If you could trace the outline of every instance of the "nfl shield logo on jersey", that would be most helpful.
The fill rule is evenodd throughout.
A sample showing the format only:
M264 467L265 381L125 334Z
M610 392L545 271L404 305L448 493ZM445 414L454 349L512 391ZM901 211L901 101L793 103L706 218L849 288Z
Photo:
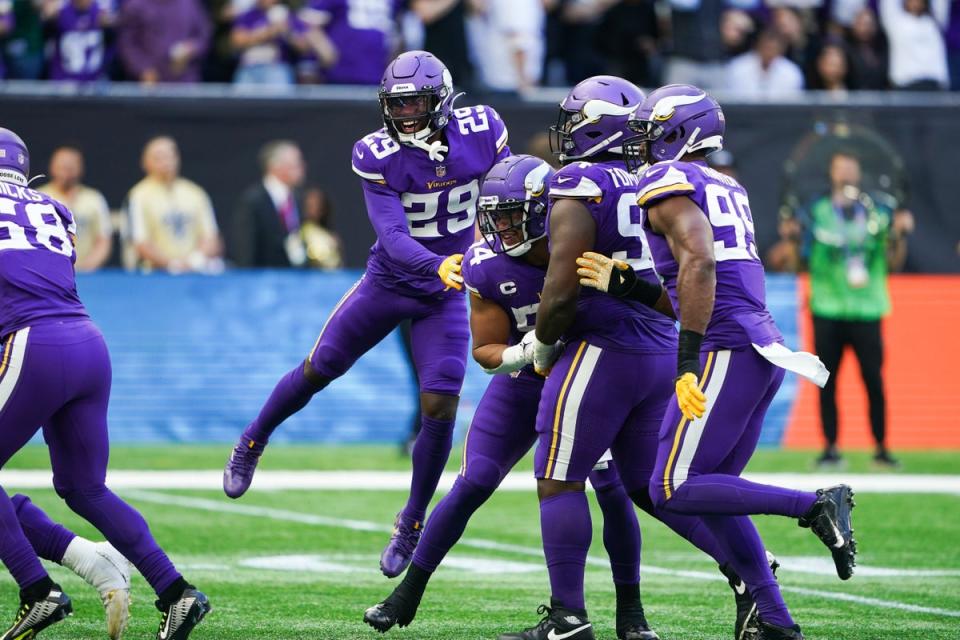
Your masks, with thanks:
M444 165L438 165L435 167L436 177L441 178L445 176L447 171L446 166Z

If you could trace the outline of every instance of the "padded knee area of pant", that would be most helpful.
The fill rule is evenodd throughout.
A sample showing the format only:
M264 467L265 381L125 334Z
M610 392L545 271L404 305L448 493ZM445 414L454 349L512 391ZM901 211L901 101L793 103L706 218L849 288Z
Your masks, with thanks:
M473 456L468 458L466 468L463 475L457 481L459 482L461 478L479 489L486 490L492 493L500 483L505 471L494 461L488 458L481 456Z
M13 504L15 511L19 513L19 512L26 504L30 503L30 499L26 496L21 494L16 494L10 497Z
M466 369L466 364L465 359L447 356L439 358L434 367L432 375L429 375L430 380L426 380L422 381L423 386L422 390L426 392L443 393L450 393L451 388L459 388L464 378Z
M324 344L318 345L310 359L310 363L315 372L321 376L332 379L342 376L350 367L352 364L345 353L338 348Z
M495 487L484 486L476 485L460 475L456 481L450 493L446 495L454 501L450 504L454 508L471 513L477 510L493 494Z

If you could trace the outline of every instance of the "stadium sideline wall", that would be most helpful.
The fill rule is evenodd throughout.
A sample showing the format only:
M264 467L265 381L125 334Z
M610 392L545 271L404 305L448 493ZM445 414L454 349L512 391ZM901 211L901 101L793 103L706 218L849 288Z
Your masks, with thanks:
M81 146L87 156L88 182L104 191L112 207L119 208L127 191L141 176L139 157L144 143L152 135L170 134L180 142L184 174L209 190L223 228L229 228L229 216L243 187L258 179L257 151L264 142L278 138L291 138L302 145L309 167L309 180L327 189L335 208L335 226L344 240L347 267L362 268L374 236L363 206L359 180L350 169L351 148L356 139L382 126L372 90L368 100L321 99L294 94L286 98L225 97L169 95L159 90L117 95L55 95L18 91L0 86L0 112L3 125L18 131L32 148L34 173L43 173L52 149L65 142ZM960 237L960 216L956 215L953 156L960 136L959 105L951 95L852 95L841 100L809 94L790 104L744 103L722 98L727 119L726 146L736 155L742 181L750 192L759 248L763 253L777 238L777 216L783 188L783 163L800 139L828 123L843 122L862 125L880 133L903 156L910 187L909 205L918 217L908 265L909 271L940 273L960 272L957 250ZM509 127L511 149L524 153L528 139L556 122L556 103L508 101L491 100ZM473 105L477 100L468 94L457 106Z
M141 275L109 271L78 276L78 290L106 337L113 359L113 391L109 417L112 442L231 442L257 412L279 378L306 357L333 306L361 273L354 270L335 272L246 271L217 276ZM893 279L895 313L886 326L888 341L887 375L890 392L892 446L960 448L960 425L950 418L954 394L946 365L960 360L960 344L936 336L949 336L960 323L960 277L901 277ZM416 401L415 383L405 363L399 337L396 332L358 361L356 365L277 431L273 441L333 443L400 442L408 432ZM762 445L819 446L814 388L789 374L770 410L762 436ZM768 303L791 348L810 341L804 308L806 283L790 275L768 276ZM841 398L851 415L842 428L846 444L863 445L867 430L850 381L856 369L847 365L841 377ZM470 360L457 427L461 436L490 377Z

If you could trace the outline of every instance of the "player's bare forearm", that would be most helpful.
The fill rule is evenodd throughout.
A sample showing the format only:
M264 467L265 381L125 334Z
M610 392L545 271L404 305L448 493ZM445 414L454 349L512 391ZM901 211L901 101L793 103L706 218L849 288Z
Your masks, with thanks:
M656 303L652 307L653 309L670 318L676 320L676 314L666 290L664 289Z
M553 205L550 215L551 256L537 314L536 338L544 344L554 344L573 322L580 285L576 259L594 247L596 228L595 223L589 212L581 202L571 199L559 199Z
M716 276L712 229L705 215L693 201L683 195L662 200L647 211L652 228L665 236L672 253L678 264L677 291L681 328L701 334L705 333L714 307Z
M507 348L510 337L510 321L502 307L475 294L470 294L470 323L473 345L473 356L476 362L486 369L494 369L501 365L503 351Z

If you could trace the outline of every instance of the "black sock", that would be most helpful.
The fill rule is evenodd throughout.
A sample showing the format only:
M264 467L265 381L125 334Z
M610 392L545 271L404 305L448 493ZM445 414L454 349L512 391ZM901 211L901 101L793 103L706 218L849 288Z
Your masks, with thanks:
M632 584L615 584L616 596L616 603L618 608L623 607L628 607L640 605L640 592L638 583Z
M190 588L195 588L185 581L184 577L180 577L162 592L158 594L157 608L162 611L166 609L180 598L184 590Z
M419 602L433 573L419 567L412 562L397 590L402 590L404 595L412 596Z
M36 602L44 599L56 585L48 575L20 590L20 598L21 602Z
M584 609L574 609L563 605L557 600L551 596L551 609L562 609L578 616L585 619L587 618L587 611Z

